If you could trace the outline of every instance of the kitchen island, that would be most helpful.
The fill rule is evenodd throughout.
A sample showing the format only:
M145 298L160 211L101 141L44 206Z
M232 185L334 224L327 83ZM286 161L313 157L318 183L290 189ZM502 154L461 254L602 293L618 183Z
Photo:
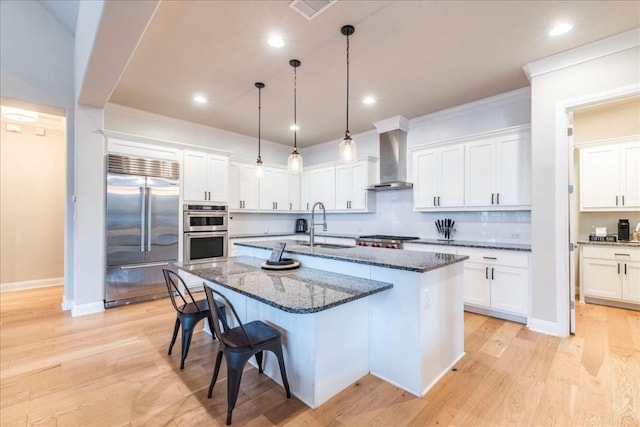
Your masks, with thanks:
M226 273L221 266L215 271L205 265L179 266L183 270L205 279L206 283L229 297L243 320L260 319L282 330L286 366L292 393L314 409L369 372L417 396L422 396L464 355L463 330L463 256L367 248L326 249L305 247L297 241L286 241L285 257L295 257L302 264L302 269L276 273L261 271L258 266L271 254L275 241L237 243L238 249L244 256L229 259ZM267 358L264 371L276 381L280 380L275 358ZM311 288L299 279L313 277ZM284 305L281 292L292 295ZM349 293L358 288L359 297Z

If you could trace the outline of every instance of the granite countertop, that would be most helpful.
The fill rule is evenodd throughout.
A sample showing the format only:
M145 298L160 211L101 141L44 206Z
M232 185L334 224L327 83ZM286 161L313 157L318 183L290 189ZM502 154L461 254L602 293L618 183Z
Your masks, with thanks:
M401 270L413 271L422 273L433 270L468 259L468 256L427 252L409 251L394 249L363 247L359 246L337 249L304 246L298 241L284 239L279 241L236 242L235 245L264 249L272 249L278 242L286 242L285 252L292 254L297 254L377 266Z
M270 232L266 233L256 233L234 234L229 234L229 239L242 238L274 237L283 236L309 236L309 232L300 233L294 232ZM359 237L359 235L344 234L325 232L316 232L315 235L317 237L325 237L346 238L355 239Z
M596 241L582 240L577 242L578 244L583 245L609 246L616 247L636 247L636 248L640 247L640 241L622 241L610 242Z
M234 257L218 262L186 265L180 262L172 263L177 268L287 312L301 314L318 312L393 288L392 284L301 267L295 270L277 271L261 269L264 260L246 256Z
M531 244L505 243L486 241L481 242L475 241L451 240L429 239L410 240L408 243L429 244L433 245L452 246L491 249L508 250L521 251L531 251Z

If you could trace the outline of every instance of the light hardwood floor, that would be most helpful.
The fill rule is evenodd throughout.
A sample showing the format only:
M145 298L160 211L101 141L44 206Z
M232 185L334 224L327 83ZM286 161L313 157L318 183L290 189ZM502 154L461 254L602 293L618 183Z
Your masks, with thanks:
M295 398L286 399L283 389L251 367L245 371L232 425L271 426L437 426L545 425L568 426L640 426L640 312L579 303L577 310L577 334L569 339L561 339L532 332L522 325L465 312L465 358L423 398L419 399L369 374L316 410L311 410ZM184 370L179 371L179 342L171 357L166 352L176 316L168 299L111 309L102 313L74 318L61 310L62 287L0 293L0 426L224 426L226 409L226 380L219 380L211 400L206 397L217 344L198 327Z

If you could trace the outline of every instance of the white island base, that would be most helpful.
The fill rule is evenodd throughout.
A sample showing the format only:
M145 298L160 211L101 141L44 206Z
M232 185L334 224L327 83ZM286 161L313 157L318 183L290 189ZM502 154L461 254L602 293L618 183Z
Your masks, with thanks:
M392 289L316 313L306 314L289 313L223 288L223 292L233 294L233 302L237 309L242 308L247 320L262 319L282 331L286 366L292 393L310 407L316 408L368 373L372 374L420 398L464 356L463 263L459 262L442 266L426 272L418 272L298 254L291 254L305 267L394 284ZM239 255L246 255L267 260L272 250L239 246ZM265 373L281 384L280 376L275 357L266 357Z

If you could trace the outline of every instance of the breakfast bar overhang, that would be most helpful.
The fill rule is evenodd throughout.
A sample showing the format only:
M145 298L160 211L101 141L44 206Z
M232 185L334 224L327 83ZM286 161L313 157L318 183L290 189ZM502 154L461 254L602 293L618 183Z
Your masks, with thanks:
M463 309L463 263L466 257L448 254L365 248L330 249L305 247L294 241L287 241L285 256L300 260L301 268L288 271L267 271L260 268L277 242L243 242L238 249L239 256L215 263L185 265L177 263L178 269L203 279L205 284L225 294L235 307L243 322L258 319L264 321L282 331L285 362L292 393L310 407L315 408L364 376L370 373L419 397L423 396L464 354ZM281 385L278 363L272 355L265 355L264 372Z

